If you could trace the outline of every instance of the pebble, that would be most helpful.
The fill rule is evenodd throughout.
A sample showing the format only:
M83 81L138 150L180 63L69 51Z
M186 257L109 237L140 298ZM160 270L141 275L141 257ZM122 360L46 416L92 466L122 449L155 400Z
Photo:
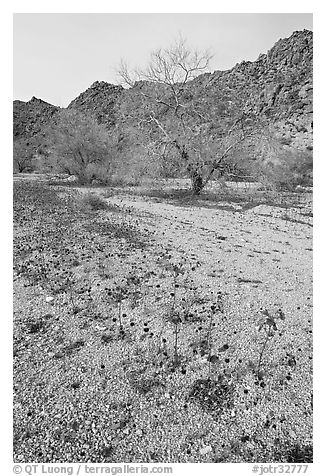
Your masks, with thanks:
M116 423L113 423L110 428L113 430L117 430L120 429L120 422Z
M206 446L202 448L199 450L200 454L204 456L205 455L212 451L212 447L209 445L207 446Z
M127 446L128 438L123 436L132 433L137 437L129 442L131 448L135 441L139 444L139 448L135 457L139 459L148 443L152 443L153 452L158 449L159 455L164 441L164 447L171 445L171 451L164 451L164 459L169 454L169 460L176 461L178 454L178 436L182 439L189 427L189 422L191 427L203 430L208 424L208 417L199 409L194 404L186 415L181 412L180 424L177 419L180 406L172 403L174 396L175 388L171 385L169 388L170 392L163 390L163 397L161 401L161 408L168 411L159 411L157 403L153 404L153 411L157 411L157 425L149 429L151 422L149 417L151 413L151 406L147 404L147 396L137 395L140 401L136 403L132 409L131 415L135 415L132 420L136 423L135 431L117 424L116 431L112 431L112 434L106 435L110 428L111 418L116 419L120 419L124 411L117 407L117 414L110 411L110 407L105 400L111 395L103 395L98 398L96 392L102 377L96 374L99 364L104 360L108 375L111 373L110 358L106 364L107 347L102 354L102 347L96 348L96 359L93 359L93 353L90 351L84 361L85 355L74 351L74 353L63 361L56 362L54 370L53 385L47 390L46 387L40 386L39 392L46 391L44 398L50 397L48 408L50 413L45 417L35 418L35 423L34 427L41 430L40 434L44 434L43 426L58 418L62 421L62 430L58 429L58 438L56 451L52 455L50 446L53 442L48 443L48 437L44 438L45 443L43 453L47 451L53 462L68 459L77 458L79 449L83 449L84 460L89 462L101 456L97 449L104 444L109 447L111 439L117 452L114 457L118 458L128 454ZM189 455L184 457L190 462L196 462L205 460L209 458L213 451L221 451L220 444L220 440L229 441L229 434L237 439L237 429L233 430L227 426L230 421L230 416L233 417L237 414L241 413L239 404L236 412L230 409L230 412L225 412L226 416L222 417L215 431L217 435L213 434L211 439L207 441L199 440L200 436L194 436L193 448L197 448L197 453L194 458ZM78 433L80 440L75 440L74 442L60 443L59 438L64 431L65 426L71 415L76 416L76 407L78 408L77 412L81 419L81 429L83 426L83 420L86 424L86 428ZM89 381L77 395L78 401L74 402L76 395L65 385L73 375L73 380L79 375L79 368L84 368L79 366L80 360L85 366L85 373L89 363L91 370L89 373ZM62 327L56 326L52 329L58 332L61 328L64 335L71 341L80 336L81 331L70 325L70 319L68 319L66 324L66 310L60 313L60 323L62 323ZM39 443L34 447L31 440L17 448L18 455L17 460L32 460L38 457ZM33 345L26 349L22 365L27 365L30 353L34 357L36 348L40 354L45 349L38 350L38 334L30 336L26 336L24 340L28 342L32 341ZM51 375L48 371L51 367L46 361L43 367L36 366L35 371L33 369L32 376L37 371L42 379L40 383L46 383L46 378ZM125 395L120 396L121 392L120 381L120 373L116 377L113 373L111 382L118 382L112 393L112 398L119 394L119 402L125 399ZM35 399L36 392L33 391L29 399L23 400L24 404L31 404L36 409L40 409L38 405L39 400L37 395ZM199 362L197 360L193 367L196 379L200 371L200 364L207 366L206 359L198 356ZM60 300L61 298L49 296L45 298L47 291L44 290L42 299L49 303ZM250 430L251 418L247 416L243 421L243 425L246 429L248 424L248 435ZM22 389L29 395L27 388L31 383L31 379L27 378L25 386L22 379ZM58 401L56 396L53 391L61 381L63 385L59 392ZM94 339L90 337L89 341L85 341L85 347L94 345ZM290 439L295 441L297 437L291 429L288 433ZM62 409L63 414L51 415L51 411L54 412L55 408ZM23 411L18 410L17 414L18 423L22 419ZM98 424L97 437L93 436L90 428L95 429ZM247 442L247 448L255 449L257 445ZM171 426L170 419L171 411L176 411L175 418L171 419ZM246 389L255 391L255 386L246 385ZM23 376L28 375L29 367L26 367L26 371L20 373ZM97 323L96 329L101 330L106 328ZM83 444L85 438L91 444ZM135 394L128 390L132 399ZM52 348L56 351L61 350L52 345ZM68 401L72 401L72 407L67 405ZM83 419L89 415L91 421ZM205 446L209 441L212 441L212 445ZM279 411L279 407L275 407L277 414ZM112 352L112 357L115 357L114 353L115 347ZM143 426L145 430L144 432L139 428ZM67 356L61 352L62 358ZM141 440L142 436L146 442L146 444ZM97 425L90 423L95 420ZM36 358L33 362L31 358L32 363L37 363ZM56 355L52 352L47 355ZM41 402L43 397L40 392ZM190 416L190 420L184 421ZM173 431L170 430L173 423ZM102 425L104 428L102 437ZM242 409L246 410L244 404ZM114 363L119 359L114 359ZM92 372L96 366L96 371ZM242 402L242 397L238 399ZM98 410L99 415L95 414ZM177 397L178 404L179 393ZM158 369L157 373L161 373ZM75 376L74 372L78 372ZM161 424L162 428L158 428ZM120 428L123 429L120 433ZM66 330L70 332L65 333ZM41 361L43 365L43 358ZM18 383L20 386L20 379ZM94 420L92 416L94 413Z
M100 331L104 331L108 329L106 326L101 326L97 325L96 324L95 329Z

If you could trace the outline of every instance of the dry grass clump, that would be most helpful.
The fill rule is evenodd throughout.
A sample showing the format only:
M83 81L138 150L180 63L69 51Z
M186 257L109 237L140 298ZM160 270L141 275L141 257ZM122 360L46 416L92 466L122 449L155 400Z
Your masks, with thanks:
M80 205L84 208L89 209L93 211L102 210L108 209L108 205L104 199L97 195L90 192L89 192L83 196L80 200Z

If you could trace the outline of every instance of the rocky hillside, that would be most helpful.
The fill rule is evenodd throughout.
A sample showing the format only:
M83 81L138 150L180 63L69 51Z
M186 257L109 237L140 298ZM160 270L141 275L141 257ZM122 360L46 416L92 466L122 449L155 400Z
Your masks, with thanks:
M27 102L16 100L13 103L13 132L14 140L22 138L27 139L43 133L45 127L48 126L55 117L60 108L35 97L31 97L33 98Z
M244 94L252 96L256 108L263 118L267 118L269 123L274 125L283 144L293 146L302 150L312 150L312 86L313 37L311 31L304 30L295 32L288 38L279 40L266 54L261 54L257 60L253 62L243 61L227 71L218 71L201 75L187 85L190 90L194 88L213 98L215 92L226 87L237 91L240 96ZM96 82L70 103L68 108L90 113L96 116L99 122L111 127L118 122L121 116L120 109L128 107L133 90L126 91L122 87L102 82ZM58 108L33 97L29 102L14 101L14 137L32 135L48 123L59 108ZM137 95L137 86L133 91Z
M252 96L257 112L275 126L283 144L291 145L303 150L312 148L313 109L312 98L313 89L312 78L313 40L311 31L294 32L289 38L279 40L267 54L261 54L257 60L253 62L244 61L227 71L217 71L199 76L193 81L192 88L200 88L205 89L209 95L215 90L220 90L227 87L238 92L239 96L246 94Z
M97 118L98 122L110 126L114 125L116 121L115 110L115 105L119 97L123 91L123 87L107 83L103 81L100 82L96 81L84 92L82 93L69 104L67 109L76 109L81 112L93 114Z

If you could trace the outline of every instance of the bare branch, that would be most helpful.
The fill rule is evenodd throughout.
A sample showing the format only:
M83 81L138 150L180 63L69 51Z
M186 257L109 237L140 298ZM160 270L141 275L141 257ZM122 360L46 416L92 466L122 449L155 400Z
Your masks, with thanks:
M150 133L151 141L160 147L164 144L163 154L167 154L167 144L174 146L182 172L186 171L191 179L195 194L204 187L218 168L224 174L228 159L235 151L250 135L250 117L252 110L250 104L246 105L242 99L237 96L231 86L218 87L218 83L211 88L209 86L219 76L211 75L197 82L193 80L199 75L207 71L212 57L209 51L199 51L188 47L184 38L180 37L172 46L152 52L147 67L130 72L125 62L121 62L120 76L128 86L135 86L136 80L144 83L138 85L134 116L140 128ZM134 113L126 111L130 118Z
M117 70L117 75L121 78L122 82L125 86L133 87L135 80L132 76L132 74L129 67L128 66L127 62L125 60L121 59L119 67Z

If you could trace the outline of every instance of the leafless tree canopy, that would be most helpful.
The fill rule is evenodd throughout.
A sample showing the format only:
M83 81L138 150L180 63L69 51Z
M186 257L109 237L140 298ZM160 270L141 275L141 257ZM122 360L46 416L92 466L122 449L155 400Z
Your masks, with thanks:
M157 143L163 148L165 156L168 160L166 152L169 145L173 145L179 156L180 162L191 179L194 193L198 195L218 168L222 174L225 168L226 160L235 149L249 136L249 118L244 105L239 103L239 98L234 97L231 91L222 91L215 97L205 98L205 84L199 87L195 85L195 78L202 73L207 72L212 55L207 51L202 52L188 48L185 39L181 39L168 48L152 52L147 68L131 72L126 63L122 61L118 72L123 83L138 90L142 101L136 107L138 115L138 126L147 127L157 134Z
M173 91L182 88L189 80L193 79L200 74L207 71L212 56L208 50L202 52L195 50L191 50L187 45L185 39L181 38L170 47L165 49L159 49L151 53L149 64L144 70L138 69L131 72L125 61L122 60L118 72L119 75L126 85L133 87L135 82L143 80L165 85L169 87Z

